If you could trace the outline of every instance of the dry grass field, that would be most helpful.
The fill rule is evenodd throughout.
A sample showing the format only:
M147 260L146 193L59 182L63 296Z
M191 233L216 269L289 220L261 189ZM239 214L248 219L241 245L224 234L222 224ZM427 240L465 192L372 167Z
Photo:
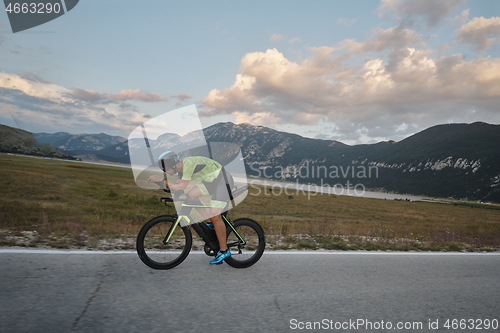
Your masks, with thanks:
M413 202L326 195L309 196L300 192L292 195L274 193L267 189L251 187L247 198L229 214L231 218L250 217L259 222L266 231L269 249L358 250L413 251L498 251L500 247L500 210L498 206L457 202L445 203ZM157 215L174 213L173 207L166 207L158 201L165 192L142 189L135 185L131 169L0 154L0 246L16 246L99 249L133 249L136 234L146 221Z

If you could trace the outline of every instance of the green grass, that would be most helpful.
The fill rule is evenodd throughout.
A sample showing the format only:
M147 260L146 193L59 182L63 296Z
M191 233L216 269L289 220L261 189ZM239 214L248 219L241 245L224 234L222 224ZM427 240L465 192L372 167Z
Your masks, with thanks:
M500 210L500 206L499 205L485 204L480 203L460 202L454 202L450 204L452 204L455 206L461 206L471 208L478 208L487 209Z
M466 203L460 202L440 205L427 202L412 202L327 195L317 195L308 197L307 193L289 191L280 195L257 187L251 187L247 198L229 213L231 218L246 217L253 218L265 228L269 249L420 251L498 251L500 247L500 211L497 206ZM133 249L136 234L146 221L157 215L174 213L173 207L165 207L158 200L165 192L143 189L135 185L130 169L0 154L0 246L45 246L59 248L122 249Z

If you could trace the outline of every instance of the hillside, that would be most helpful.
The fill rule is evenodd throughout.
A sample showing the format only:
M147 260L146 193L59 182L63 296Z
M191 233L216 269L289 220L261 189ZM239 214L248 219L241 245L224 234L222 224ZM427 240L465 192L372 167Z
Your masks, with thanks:
M306 138L298 135L279 131L265 127L248 124L236 124L226 122L216 124L204 129L203 133L207 142L231 142L240 145L247 169L247 173L255 176L323 185L361 186L366 188L420 195L500 202L500 150L497 145L500 140L500 126L483 123L437 125L397 142L392 141L350 146L337 141ZM111 137L96 134L75 136L72 139L73 148L86 146L88 150L72 150L73 154L81 158L101 160L124 163L129 163L129 145L134 146L134 142L127 142L124 138L114 137L112 141L108 141ZM201 131L196 131L180 137L176 134L167 133L150 142L152 149L183 151L184 147L192 145L203 138ZM55 133L54 140L62 137L61 133Z
M425 130L399 142L390 141L375 144L350 146L334 141L308 139L296 135L247 124L235 125L231 123L213 125L205 130L207 141L234 141L240 144L248 167L247 172L256 176L290 180L305 183L351 186L358 184L366 188L374 188L403 193L485 201L500 202L500 150L497 145L500 140L500 126L483 123L438 125Z
M94 134L72 134L65 132L59 132L54 134L44 133L34 133L35 139L40 143L46 143L62 151L67 154L81 159L98 161L102 160L121 163L129 163L128 157L123 158L119 151L117 157L109 147L128 141L125 138L117 136L111 136L104 133Z
M93 134L72 134L65 132L59 132L54 134L42 133L34 133L35 139L39 142L47 143L56 148L67 151L97 151L116 144L127 141L125 138L117 136L111 136L105 133Z
M0 125L0 152L48 157L55 158L75 160L77 158L64 153L45 143L38 143L31 132L14 128L4 125Z
M258 221L264 228L269 249L280 250L304 249L345 250L436 251L500 251L500 211L498 206L462 203L446 204L437 204L426 202L411 202L340 196L318 195L310 199L307 193L294 193L292 198L285 193L262 194L259 188L251 187L248 197L229 213L233 219L245 217ZM153 216L176 213L174 206L166 207L159 202L158 198L164 192L145 189L135 185L130 168L71 163L59 160L37 159L0 154L0 186L3 195L0 201L0 228L2 232L0 246L75 248L98 250L115 250L134 249L137 233L141 226Z

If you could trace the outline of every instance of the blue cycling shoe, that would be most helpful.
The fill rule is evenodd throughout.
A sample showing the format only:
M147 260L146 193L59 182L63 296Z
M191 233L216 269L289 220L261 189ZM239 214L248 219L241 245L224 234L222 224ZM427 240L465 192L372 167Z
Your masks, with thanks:
M210 261L210 264L221 264L223 260L231 256L232 255L230 250L228 248L227 250L223 252L221 251L220 250L214 259Z

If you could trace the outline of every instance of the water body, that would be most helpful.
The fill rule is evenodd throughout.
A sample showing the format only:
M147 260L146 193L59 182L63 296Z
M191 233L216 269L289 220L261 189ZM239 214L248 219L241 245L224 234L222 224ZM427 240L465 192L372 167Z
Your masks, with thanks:
M418 196L398 194L377 192L366 190L361 184L352 184L353 186L348 188L337 186L324 186L301 184L297 182L282 182L269 180L255 179L249 179L248 182L250 187L254 185L264 186L264 190L272 189L274 193L278 194L278 193L290 195L298 194L308 192L311 196L324 194L343 195L349 196L382 199L394 200L396 199L414 201L419 201L426 200L426 198ZM235 176L235 181L237 182L242 180Z

